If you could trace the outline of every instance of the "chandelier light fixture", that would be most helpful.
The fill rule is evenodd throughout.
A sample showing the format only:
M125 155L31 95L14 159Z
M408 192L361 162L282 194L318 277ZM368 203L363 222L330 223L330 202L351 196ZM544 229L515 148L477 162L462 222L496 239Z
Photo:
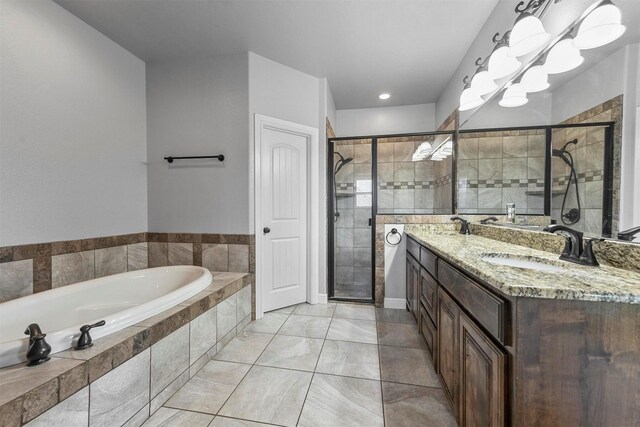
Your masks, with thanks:
M593 4L576 20L552 39L551 35L545 30L541 18L547 11L553 0L524 0L519 2L515 9L518 16L512 29L508 31L499 39L499 32L492 37L495 45L490 55L483 62L481 57L476 60L477 70L470 80L468 75L462 80L465 85L460 97L459 111L466 111L476 109L504 89L499 105L512 108L524 105L528 102L527 93L542 92L550 87L548 75L563 73L579 67L585 60L580 51L599 47L612 42L621 37L625 30L620 9L610 0L598 0ZM563 0L556 0L552 3L558 3Z

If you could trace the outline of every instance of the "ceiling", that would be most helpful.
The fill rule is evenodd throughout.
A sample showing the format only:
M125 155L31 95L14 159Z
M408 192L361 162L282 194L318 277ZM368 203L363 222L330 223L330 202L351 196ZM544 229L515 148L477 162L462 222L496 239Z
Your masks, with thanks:
M337 108L344 109L431 103L437 100L498 0L183 0L55 0L63 7L148 63L251 51L314 76L328 78ZM378 94L387 91L393 96L387 101L378 100Z

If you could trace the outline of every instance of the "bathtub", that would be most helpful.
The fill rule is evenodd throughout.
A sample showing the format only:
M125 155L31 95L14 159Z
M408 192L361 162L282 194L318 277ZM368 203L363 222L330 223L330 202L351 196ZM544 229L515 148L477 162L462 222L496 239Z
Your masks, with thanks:
M52 348L52 354L71 348L75 343L80 334L79 327L105 319L107 325L91 330L92 339L103 337L144 320L176 305L188 299L212 284L212 275L207 269L195 266L169 266L142 270L103 277L58 288L13 300L0 304L0 368L26 361L28 337L23 334L29 324L38 323Z

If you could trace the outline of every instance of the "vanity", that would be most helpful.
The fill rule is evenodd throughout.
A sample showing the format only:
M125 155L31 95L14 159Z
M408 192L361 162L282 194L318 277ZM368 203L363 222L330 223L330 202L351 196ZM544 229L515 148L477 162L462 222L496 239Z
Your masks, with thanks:
M556 255L475 235L435 234L407 231L406 278L407 309L414 315L446 395L452 403L459 426L638 426L640 421L640 273L606 266L598 267L579 266L558 260Z

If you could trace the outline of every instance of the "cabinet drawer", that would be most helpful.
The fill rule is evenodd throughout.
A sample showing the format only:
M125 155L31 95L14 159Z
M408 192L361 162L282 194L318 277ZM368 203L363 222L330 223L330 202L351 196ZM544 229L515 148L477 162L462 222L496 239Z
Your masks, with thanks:
M433 253L427 249L421 246L420 253L420 264L435 278L437 278L437 256Z
M421 275L420 282L420 299L432 321L435 321L436 317L435 318L436 309L435 309L437 301L437 282L424 268L420 270Z
M414 240L408 237L407 242L407 252L408 252L417 260L421 259L420 258L420 248L421 246Z
M436 334L436 326L427 315L424 306L421 305L421 315L420 332L424 339L429 353L434 363L434 369L436 366L436 345L437 341Z
M438 259L439 284L443 287L469 312L473 315L477 322L485 328L495 337L501 342L505 342L505 324L506 305L505 301L487 291L483 287L464 276L448 264Z

